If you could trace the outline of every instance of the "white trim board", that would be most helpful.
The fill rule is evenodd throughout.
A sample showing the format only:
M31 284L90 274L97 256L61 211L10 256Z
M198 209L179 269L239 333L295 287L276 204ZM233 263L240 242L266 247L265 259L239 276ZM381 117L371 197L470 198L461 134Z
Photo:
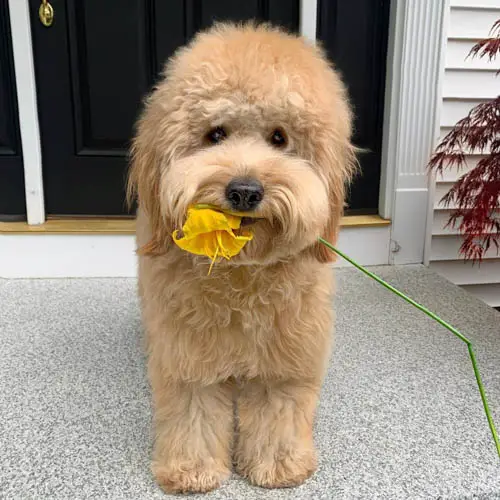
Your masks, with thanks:
M42 224L45 220L45 210L42 171L42 162L35 79L32 45L32 40L28 0L9 0L9 7L16 83L21 140L22 144L25 184L25 195L28 223L32 225Z
M420 0L414 3L407 0L395 0L391 5L390 32L387 71L387 79L382 160L385 168L382 172L379 209L382 216L392 220L391 238L393 242L391 264L413 264L424 262L429 209L428 205L430 181L426 167L438 135L442 78L444 62L448 0Z
M300 34L306 38L314 42L316 41L317 27L317 0L301 0L300 5Z
M78 277L136 277L135 239L133 235L53 235L31 234L0 235L0 278L55 278ZM347 228L341 230L338 248L365 265L388 264L390 226L379 227ZM339 260L337 266L346 266L345 262ZM366 252L367 247L371 252Z
M0 278L58 278L81 277L132 277L136 275L135 240L134 235L50 235L30 234L0 235Z

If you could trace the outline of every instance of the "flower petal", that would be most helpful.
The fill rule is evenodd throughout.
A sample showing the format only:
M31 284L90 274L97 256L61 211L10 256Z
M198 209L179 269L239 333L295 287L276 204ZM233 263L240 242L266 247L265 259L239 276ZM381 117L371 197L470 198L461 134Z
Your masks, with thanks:
M238 254L248 241L253 238L253 233L249 230L245 230L240 234L236 235L233 230L240 228L241 221L241 217L210 209L202 209L190 208L188 211L188 216L181 233L177 230L172 233L173 240L180 248L196 255L205 255L213 260L218 256L228 259Z

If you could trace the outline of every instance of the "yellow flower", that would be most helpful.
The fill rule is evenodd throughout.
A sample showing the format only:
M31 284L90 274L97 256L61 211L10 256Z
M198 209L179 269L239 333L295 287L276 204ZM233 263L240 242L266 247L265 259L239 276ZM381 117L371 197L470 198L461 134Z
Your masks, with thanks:
M192 207L188 209L187 219L181 231L175 230L172 234L174 242L182 249L197 255L204 255L212 259L212 265L219 256L228 260L239 253L248 241L253 238L253 233L249 230L240 230L242 216L222 212L211 208Z

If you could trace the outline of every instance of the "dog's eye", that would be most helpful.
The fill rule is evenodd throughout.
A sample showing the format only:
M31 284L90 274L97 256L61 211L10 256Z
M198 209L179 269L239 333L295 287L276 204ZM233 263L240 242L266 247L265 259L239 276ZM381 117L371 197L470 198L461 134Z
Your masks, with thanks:
M282 148L286 146L287 144L287 138L283 130L279 129L275 129L272 133L269 140L272 145L278 148Z
M227 136L226 130L223 127L219 126L210 130L206 135L206 140L211 143L213 144L217 144L223 141Z

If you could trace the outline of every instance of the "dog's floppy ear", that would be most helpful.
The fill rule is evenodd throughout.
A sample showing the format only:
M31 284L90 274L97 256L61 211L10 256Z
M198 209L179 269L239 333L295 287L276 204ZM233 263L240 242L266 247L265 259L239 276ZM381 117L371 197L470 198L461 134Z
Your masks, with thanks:
M130 165L127 188L127 200L130 207L136 199L140 208L146 214L152 235L150 241L137 250L140 255L158 255L166 252L171 240L172 225L162 212L160 201L160 185L162 156L158 150L157 143L157 135L158 131L154 114L147 106L138 122L136 135L133 140L130 155Z
M330 215L321 235L322 238L335 245L337 241L341 218L344 212L346 189L356 170L356 149L351 143L351 111L346 99L341 99L329 128L325 126L319 135L320 139L316 144L315 153L315 161L326 177L328 188L329 211ZM313 246L313 255L318 261L326 263L335 261L336 255L324 245L318 242Z
M334 245L337 241L341 218L344 212L346 189L352 178L357 166L356 154L357 150L351 143L353 128L353 115L346 88L342 81L340 75L328 61L326 55L320 46L316 46L316 51L327 67L323 74L325 87L321 109L326 110L326 114L322 113L322 119L316 121L313 134L314 148L312 153L313 161L323 174L328 188L329 210L328 222L321 233L321 237ZM318 261L326 263L335 261L336 255L324 245L318 242L313 247L313 255Z
M329 196L329 213L330 215L321 235L322 238L334 245L336 244L341 220L344 210L345 203L346 189L355 169L356 162L354 149L348 141L343 144L337 143L333 140L330 144L326 145L323 143L316 151L317 160L322 166L327 168L328 198ZM323 263L335 262L336 255L324 245L318 242L313 248L313 254L317 260Z

